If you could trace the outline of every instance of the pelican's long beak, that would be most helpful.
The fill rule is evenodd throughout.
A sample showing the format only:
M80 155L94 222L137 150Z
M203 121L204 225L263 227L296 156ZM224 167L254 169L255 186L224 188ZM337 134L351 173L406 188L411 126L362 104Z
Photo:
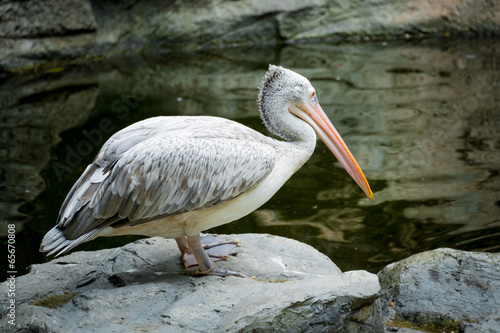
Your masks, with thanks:
M374 196L367 181L361 169L341 137L322 109L318 102L314 103L306 102L299 106L291 106L289 110L312 126L318 135L337 158L342 165L350 175L370 199Z

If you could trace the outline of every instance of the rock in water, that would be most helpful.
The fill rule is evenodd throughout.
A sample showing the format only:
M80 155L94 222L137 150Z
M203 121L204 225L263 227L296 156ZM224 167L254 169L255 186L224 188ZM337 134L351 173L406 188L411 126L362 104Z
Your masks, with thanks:
M315 1L299 0L284 2L279 0L263 1L242 0L238 1L206 0L201 7L198 2L182 1L169 5L154 1L114 1L26 0L24 1L0 1L0 71L15 72L24 69L38 69L55 60L70 61L76 59L78 63L89 55L95 59L123 53L140 52L157 48L171 49L196 49L201 50L239 45L251 46L330 39L334 41L367 39L418 38L425 36L447 36L465 33L482 36L496 35L500 28L499 2L490 0L443 0L423 3L419 0L395 1L368 1L361 4L351 1Z
M16 328L8 324L4 307L0 327L2 332L20 331L25 332L133 332L138 331L185 332L379 332L383 330L380 314L375 304L380 288L377 276L365 271L342 272L331 260L308 245L290 239L267 235L248 234L223 236L219 238L239 241L243 244L233 251L235 257L218 264L257 278L247 279L232 277L224 278L213 276L195 278L182 273L180 254L174 241L161 238L144 239L119 248L90 252L76 252L43 264L33 266L30 273L17 279L16 312ZM3 305L7 295L2 292L0 301Z
M380 300L386 322L391 326L412 326L424 330L433 328L442 330L447 327L456 332L500 332L500 254L469 252L443 248L414 255L399 262L388 265L378 275L383 289Z

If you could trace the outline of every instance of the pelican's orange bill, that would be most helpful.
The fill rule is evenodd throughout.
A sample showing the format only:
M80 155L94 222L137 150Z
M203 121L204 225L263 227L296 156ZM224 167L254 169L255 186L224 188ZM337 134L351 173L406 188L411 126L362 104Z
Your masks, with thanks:
M338 132L330 121L318 102L314 103L307 102L303 104L301 109L307 114L308 118L302 113L297 112L292 108L289 110L312 126L318 135L336 157L345 169L361 188L370 200L373 196L373 194L367 180L357 162L351 153Z

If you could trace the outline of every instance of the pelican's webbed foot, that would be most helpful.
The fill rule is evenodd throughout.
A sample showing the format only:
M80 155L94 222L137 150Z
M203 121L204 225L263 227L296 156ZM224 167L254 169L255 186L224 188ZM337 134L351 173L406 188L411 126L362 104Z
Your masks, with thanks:
M204 275L231 276L246 277L247 276L238 272L230 271L225 268L221 269L214 266L214 262L228 259L229 253L240 243L233 241L220 241L215 235L207 234L200 237L199 235L195 236L180 237L175 239L182 254L182 258L184 265L186 268L185 273L191 275L199 276ZM188 269L194 266L199 266L198 270Z
M184 273L189 275L196 276L212 275L225 277L226 276L233 276L245 278L249 278L246 275L241 273L229 270L228 271L225 267L223 268L219 268L215 267L214 263L212 263L213 265L211 269L207 271L203 271L199 269L186 269L185 268Z

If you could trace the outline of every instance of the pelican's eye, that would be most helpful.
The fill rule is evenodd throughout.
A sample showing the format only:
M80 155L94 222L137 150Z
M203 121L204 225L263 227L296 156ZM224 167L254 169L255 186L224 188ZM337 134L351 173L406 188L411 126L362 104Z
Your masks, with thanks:
M311 102L315 104L316 103L318 102L316 93L314 89L311 89L308 94L308 97Z

